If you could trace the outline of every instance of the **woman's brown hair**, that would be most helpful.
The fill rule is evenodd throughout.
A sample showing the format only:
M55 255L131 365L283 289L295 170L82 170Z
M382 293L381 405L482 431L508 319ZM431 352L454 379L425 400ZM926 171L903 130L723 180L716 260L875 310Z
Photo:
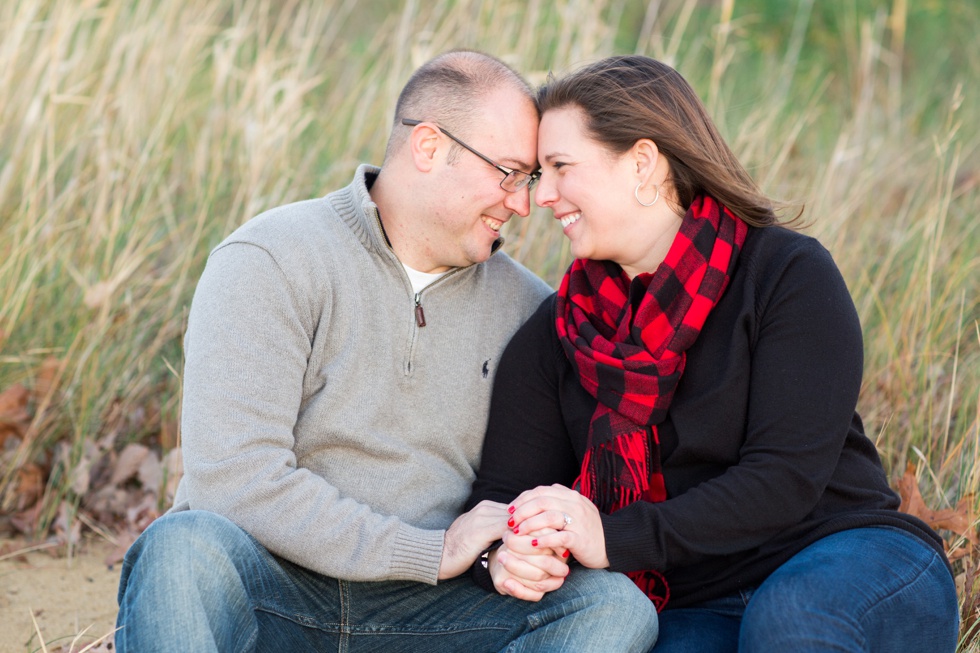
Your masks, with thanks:
M699 194L710 195L752 226L767 226L777 222L773 201L762 192L722 138L699 98L684 78L670 66L645 56L615 56L601 60L560 79L552 78L537 92L541 113L573 105L583 110L587 118L586 128L590 136L616 154L626 153L640 138L652 139L670 164L670 179L681 207L685 212Z

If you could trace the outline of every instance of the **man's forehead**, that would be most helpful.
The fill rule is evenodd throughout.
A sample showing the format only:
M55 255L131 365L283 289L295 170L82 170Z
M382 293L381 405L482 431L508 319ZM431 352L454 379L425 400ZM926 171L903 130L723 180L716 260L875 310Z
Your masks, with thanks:
M508 93L504 92L493 94L484 101L483 120L480 121L480 139L493 149L499 164L528 171L538 168L536 162L538 115L535 105L527 95L513 89Z
M498 163L513 168L526 171L531 171L537 169L537 156L536 127L531 138L511 134L497 147L500 151L498 158Z

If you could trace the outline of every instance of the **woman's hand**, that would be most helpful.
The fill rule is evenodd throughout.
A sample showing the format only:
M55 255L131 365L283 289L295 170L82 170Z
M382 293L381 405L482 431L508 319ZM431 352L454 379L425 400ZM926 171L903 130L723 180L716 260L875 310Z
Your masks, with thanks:
M505 544L488 554L488 568L495 587L500 594L509 595L523 600L535 602L540 600L546 593L558 589L563 583L569 571L565 558L546 549L537 550L530 554L519 554L512 551Z
M599 511L591 501L579 493L562 485L540 486L523 493L508 506L513 523L512 530L505 535L504 540L510 551L516 554L530 554L539 549L569 550L580 564L591 568L607 568L609 563L606 553L603 529ZM537 534L544 529L553 529L547 534Z

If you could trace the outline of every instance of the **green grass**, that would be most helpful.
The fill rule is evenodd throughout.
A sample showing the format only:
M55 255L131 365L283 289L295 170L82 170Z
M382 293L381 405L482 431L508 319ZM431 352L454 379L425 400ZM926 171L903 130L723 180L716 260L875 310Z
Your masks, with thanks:
M0 273L0 390L18 382L30 386L49 355L61 361L58 392L33 407L34 421L23 439L1 454L0 493L9 488L22 463L55 454L41 527L48 528L60 504L80 501L75 467L91 443L168 445L179 410L181 341L186 311L208 251L235 227L265 208L327 192L347 182L357 162L380 160L397 93L414 66L446 48L465 46L493 52L526 73L532 82L611 53L641 52L667 61L693 83L737 152L769 194L804 203L808 229L831 249L851 288L866 332L866 371L860 409L893 477L911 460L919 465L922 494L933 507L950 507L980 486L977 448L980 437L980 154L978 102L980 8L969 2L720 0L529 2L525 0L357 3L312 1L206 0L191 3L51 0L13 0L0 4ZM541 212L508 225L508 250L554 285L570 260L564 238ZM0 505L9 511L15 496L7 490Z

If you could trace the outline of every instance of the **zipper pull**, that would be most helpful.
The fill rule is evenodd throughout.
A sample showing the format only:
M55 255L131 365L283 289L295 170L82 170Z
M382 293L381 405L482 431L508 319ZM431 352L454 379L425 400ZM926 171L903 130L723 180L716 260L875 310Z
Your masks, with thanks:
M415 295L415 317L417 326L421 328L426 326L426 322L423 309L421 305L421 292L417 292Z

